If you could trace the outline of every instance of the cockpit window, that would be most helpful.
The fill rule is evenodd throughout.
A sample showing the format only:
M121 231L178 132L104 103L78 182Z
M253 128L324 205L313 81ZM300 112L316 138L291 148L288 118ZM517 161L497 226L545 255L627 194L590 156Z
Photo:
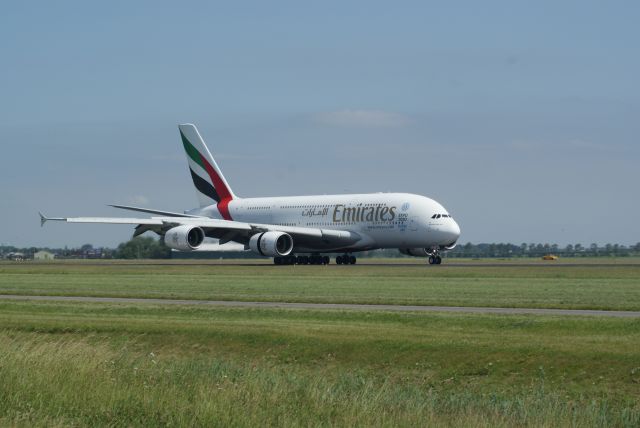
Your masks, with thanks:
M451 215L447 214L434 214L431 217L431 219L450 218L454 218Z

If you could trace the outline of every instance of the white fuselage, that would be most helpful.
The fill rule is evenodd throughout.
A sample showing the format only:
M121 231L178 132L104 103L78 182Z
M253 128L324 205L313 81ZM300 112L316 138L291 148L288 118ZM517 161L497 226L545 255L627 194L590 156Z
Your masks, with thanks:
M312 248L301 243L295 247L295 251L303 252L326 251L356 251L383 248L432 248L453 246L460 235L460 228L440 203L423 196L404 193L377 193L370 194L275 197L236 199L229 202L228 207L232 220L251 223L276 225L288 227L301 227L325 230L346 230L357 234L362 238L356 243L345 247L319 246L315 244ZM212 218L222 218L216 205L191 210L188 214L203 215Z

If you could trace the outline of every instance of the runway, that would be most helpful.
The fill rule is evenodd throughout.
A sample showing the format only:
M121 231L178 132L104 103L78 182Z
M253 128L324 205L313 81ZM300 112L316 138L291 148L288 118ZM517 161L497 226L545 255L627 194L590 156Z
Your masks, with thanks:
M189 305L227 307L252 308L297 309L330 310L388 311L409 312L441 312L487 314L498 314L515 315L519 314L565 316L595 316L625 318L640 318L640 311L619 311L575 309L520 308L477 307L443 306L389 305L383 304L350 304L328 303L276 302L229 301L211 300L190 300L146 298L93 297L87 296L55 296L33 295L0 295L0 300L42 301L71 302L117 303L136 304Z

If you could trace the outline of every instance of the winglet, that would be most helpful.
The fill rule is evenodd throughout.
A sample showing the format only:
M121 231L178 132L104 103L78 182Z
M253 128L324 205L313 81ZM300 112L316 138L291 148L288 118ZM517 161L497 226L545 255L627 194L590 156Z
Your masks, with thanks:
M38 212L38 213L40 217L41 227L43 227L46 222L50 220L57 221L65 221L68 219L64 218L56 218L46 217L42 212Z
M44 214L43 216L42 212L38 212L38 213L40 217L41 226L42 228L48 219Z

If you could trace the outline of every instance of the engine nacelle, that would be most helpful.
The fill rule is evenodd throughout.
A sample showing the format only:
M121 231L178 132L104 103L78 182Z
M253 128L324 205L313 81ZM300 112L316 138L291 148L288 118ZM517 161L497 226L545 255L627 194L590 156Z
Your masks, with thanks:
M426 248L400 248L399 250L401 254L417 257L428 257L432 255L431 251L430 253Z
M289 255L293 249L293 239L289 234L282 232L270 231L253 235L250 239L249 246L251 250L261 255L273 257Z
M192 251L198 249L203 242L205 237L205 233L200 227L187 225L180 225L169 230L165 233L164 240L165 245L173 249L181 251Z

